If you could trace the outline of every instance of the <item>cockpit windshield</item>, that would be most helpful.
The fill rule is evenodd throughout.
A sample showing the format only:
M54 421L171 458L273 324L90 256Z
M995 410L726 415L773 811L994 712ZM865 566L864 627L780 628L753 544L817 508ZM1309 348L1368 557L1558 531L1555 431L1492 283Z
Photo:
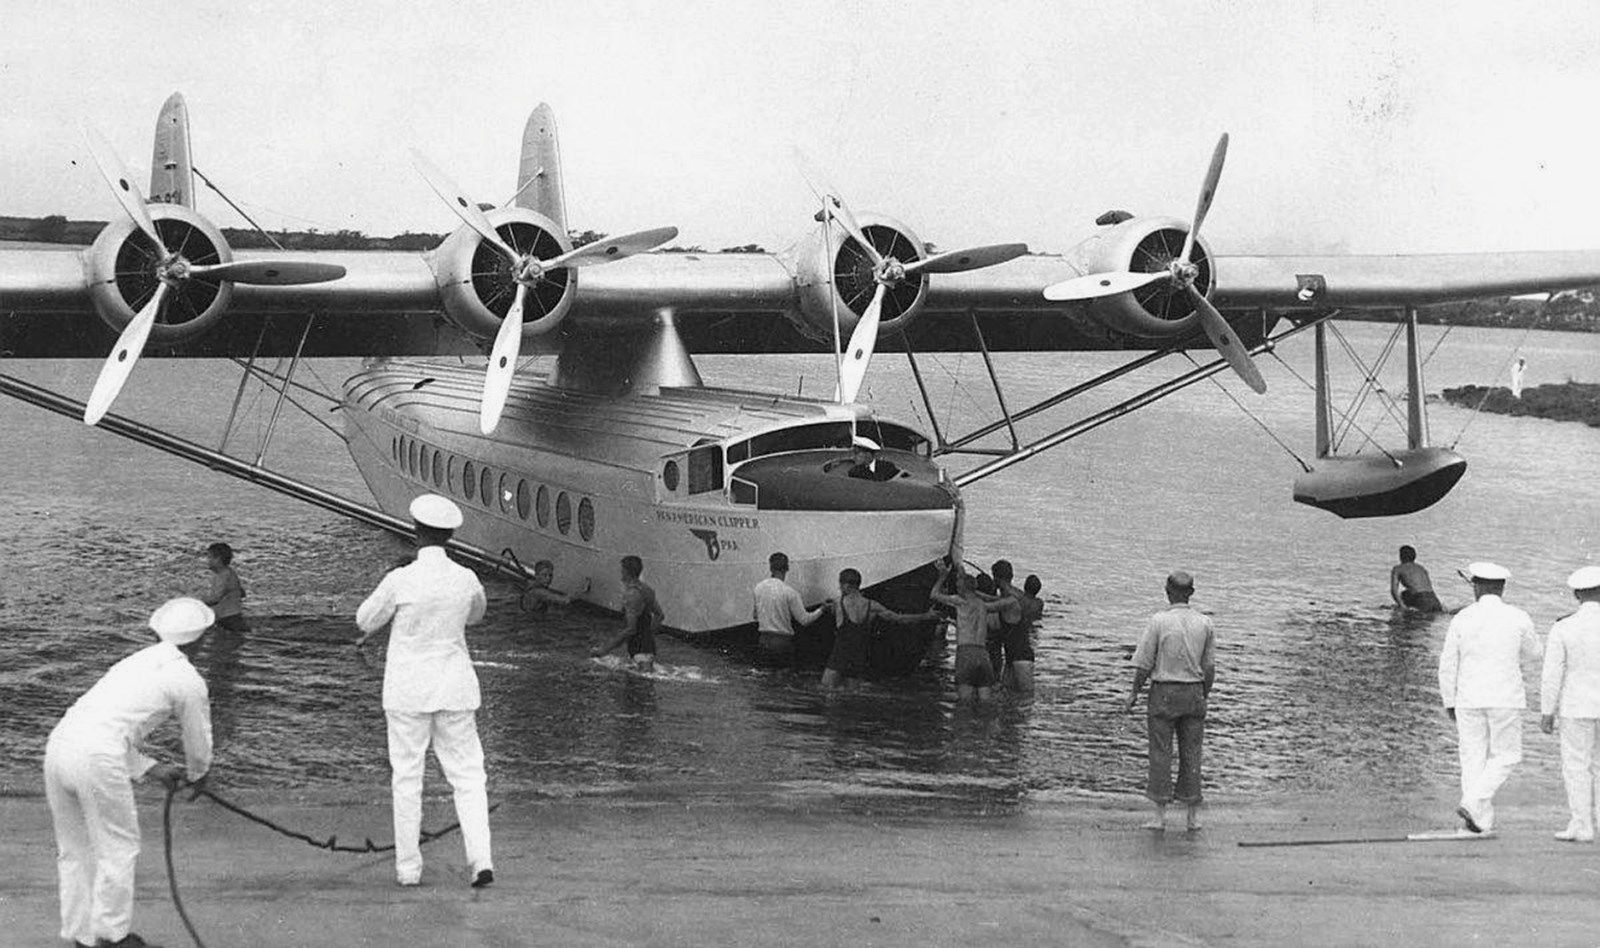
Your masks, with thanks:
M910 452L926 458L930 456L931 447L928 439L911 429L899 425L879 422L873 419L862 419L859 424L861 434L879 443L884 449Z
M849 450L852 436L851 424L847 421L789 427L767 432L728 446L726 459L731 464L766 455L808 450L833 449Z

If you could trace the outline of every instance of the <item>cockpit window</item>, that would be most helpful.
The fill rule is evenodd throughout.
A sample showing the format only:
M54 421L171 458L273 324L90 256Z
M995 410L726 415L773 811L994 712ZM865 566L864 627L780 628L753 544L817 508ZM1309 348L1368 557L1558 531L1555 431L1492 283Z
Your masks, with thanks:
M878 442L884 449L905 451L928 457L930 453L930 442L917 432L899 425L880 423L869 420L863 420L860 426L861 434Z
M731 445L727 450L728 463L738 463L752 458L775 454L799 451L823 449L848 449L851 444L852 433L850 422L804 425L771 431Z
M691 450L687 456L688 476L688 491L691 495L722 489L722 453L719 446L713 444Z

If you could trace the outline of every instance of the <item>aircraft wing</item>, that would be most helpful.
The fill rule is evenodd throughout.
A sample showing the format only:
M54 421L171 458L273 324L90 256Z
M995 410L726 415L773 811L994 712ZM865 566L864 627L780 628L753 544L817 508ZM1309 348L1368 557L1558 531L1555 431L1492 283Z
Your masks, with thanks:
M488 347L485 335L463 332L449 312L437 254L402 251L301 251L239 250L235 261L309 260L344 267L342 278L309 286L234 285L225 312L190 338L153 339L151 355L220 356L277 355L295 352L308 316L316 317L303 352L309 356L476 354ZM831 348L831 312L815 300L830 285L801 266L802 254L656 252L581 271L562 333L626 331L671 310L689 351L699 353L817 352ZM1215 256L1211 298L1230 318L1247 345L1269 327L1258 316L1300 309L1385 308L1600 285L1600 251L1558 251L1497 254L1310 256ZM1065 303L1044 300L1043 287L1081 274L1080 266L1064 257L1032 254L982 269L930 276L918 314L902 324L906 341L915 351L973 351L978 345L973 316L993 351L1145 350L1175 343L1204 342L1192 325L1173 332L1127 317L1129 296ZM117 332L94 311L95 266L89 248L0 247L0 355L15 357L105 357ZM848 334L858 314L839 306L842 333ZM898 331L883 338L881 349L903 348Z
M1533 251L1529 252L1407 255L1217 256L1213 301L1221 308L1390 308L1600 286L1600 251Z

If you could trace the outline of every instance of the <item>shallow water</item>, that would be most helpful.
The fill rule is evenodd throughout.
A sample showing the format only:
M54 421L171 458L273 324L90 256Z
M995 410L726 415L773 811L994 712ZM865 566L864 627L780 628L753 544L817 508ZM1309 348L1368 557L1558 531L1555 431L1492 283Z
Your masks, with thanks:
M1600 506L1580 492L1600 463L1600 429L1431 406L1435 443L1459 442L1469 473L1444 502L1408 519L1346 522L1289 501L1297 464L1209 382L969 488L968 557L984 564L1002 555L1043 578L1048 611L1038 640L1037 693L1031 703L1008 697L981 711L955 704L949 660L853 694L823 694L813 673L762 668L740 644L663 641L658 674L642 676L586 653L618 620L585 610L536 616L521 612L513 585L489 578L490 618L470 636L486 703L479 715L495 793L563 795L654 792L699 796L756 794L874 798L906 807L949 797L999 806L1060 793L1137 791L1142 786L1143 718L1123 714L1130 651L1171 567L1197 575L1196 604L1217 621L1219 677L1207 739L1207 788L1240 795L1319 787L1398 797L1447 790L1455 781L1453 730L1439 712L1435 668L1446 619L1400 617L1387 605L1387 571L1399 543L1415 544L1449 607L1469 599L1451 567L1492 558L1515 572L1508 599L1528 609L1542 631L1571 604L1561 581L1577 564L1600 561ZM219 787L384 793L388 779L380 696L382 648L353 649L355 605L407 548L398 540L9 400L0 406L9 475L0 486L0 681L0 791L37 793L43 741L58 714L114 660L137 647L128 637L161 598L205 589L203 545L221 537L235 545L254 631L239 641L213 641L198 662L212 684ZM226 363L149 360L137 369L121 410L215 445L238 372ZM365 495L337 439L287 409L267 461L328 487ZM1500 384L1521 331L1455 330L1428 369L1428 390L1464 383ZM947 434L991 417L994 401L977 357L942 356L922 364ZM1118 363L1116 355L997 356L1012 408ZM1264 359L1269 397L1224 383L1297 452L1311 442L1310 395L1284 366ZM824 388L831 362L822 357L702 358L701 371L713 384ZM1523 347L1530 385L1569 378L1600 382L1600 336L1532 333ZM901 358L886 355L869 380L875 401L914 419L922 412ZM1529 727L1521 782L1560 795L1555 743ZM6 371L86 392L98 367L85 363L6 363ZM1389 327L1358 323L1343 330L1364 353L1381 347ZM243 433L260 435L272 404L247 394ZM1280 354L1308 377L1310 341L1294 340ZM1094 408L1133 393L1140 375L1096 395ZM316 372L334 386L356 363L316 364ZM1395 422L1362 421L1394 444Z

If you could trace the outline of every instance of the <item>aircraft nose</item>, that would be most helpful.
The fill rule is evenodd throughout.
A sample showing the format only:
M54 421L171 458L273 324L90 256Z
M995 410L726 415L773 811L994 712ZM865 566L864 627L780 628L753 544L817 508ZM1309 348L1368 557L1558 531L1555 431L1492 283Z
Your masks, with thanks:
M758 510L891 511L951 509L955 503L955 488L940 480L936 469L923 459L884 453L885 458L903 468L898 476L881 482L849 477L846 472L851 464L835 451L800 452L752 460L733 470L732 476L755 486Z

